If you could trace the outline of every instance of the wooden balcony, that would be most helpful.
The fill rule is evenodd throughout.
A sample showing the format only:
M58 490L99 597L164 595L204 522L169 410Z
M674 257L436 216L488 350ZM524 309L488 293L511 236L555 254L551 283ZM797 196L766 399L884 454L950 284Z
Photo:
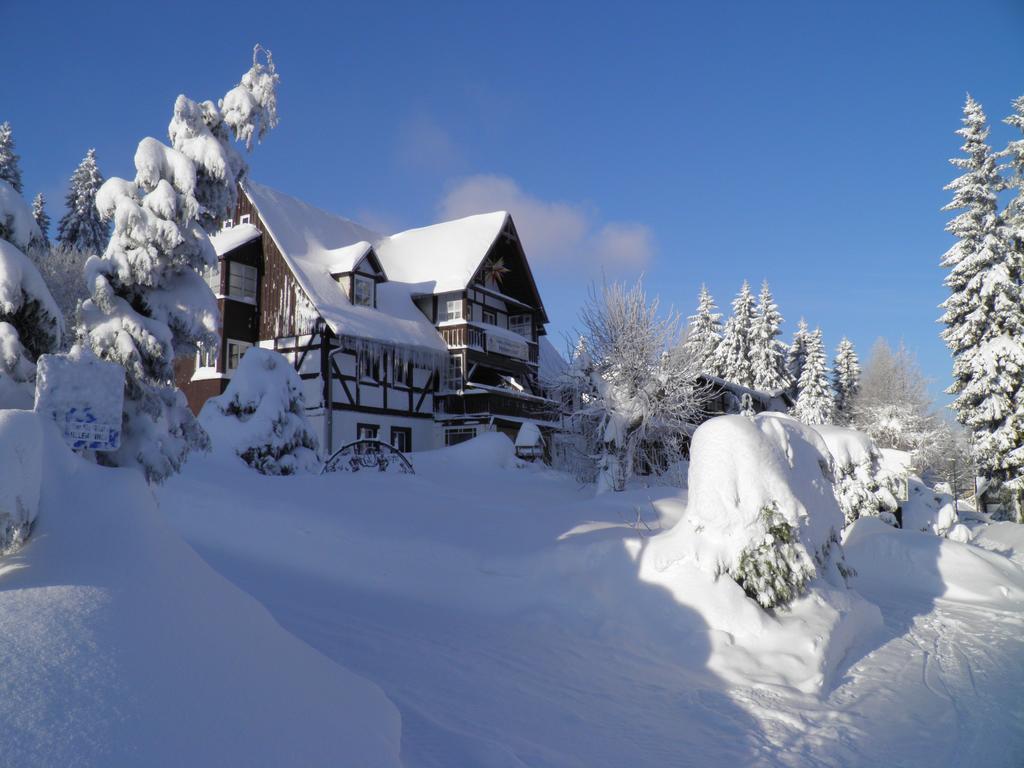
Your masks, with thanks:
M496 392L474 392L469 390L470 394L454 394L440 395L435 398L435 414L441 416L472 416L484 418L492 416L507 416L515 418L555 422L558 418L557 404L549 401L503 394Z

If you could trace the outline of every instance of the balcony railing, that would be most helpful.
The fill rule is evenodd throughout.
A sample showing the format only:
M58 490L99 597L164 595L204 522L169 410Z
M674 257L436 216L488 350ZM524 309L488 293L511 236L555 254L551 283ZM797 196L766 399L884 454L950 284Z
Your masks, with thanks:
M530 419L544 421L555 421L558 417L557 404L491 392L471 394L438 396L435 400L435 411L438 415L457 416L508 416L523 419Z
M507 336L495 334L491 344L488 344L488 335L485 329L468 325L462 325L451 327L444 327L439 329L443 339L449 348L459 348L466 347L517 359L527 360L532 363L538 363L538 344L522 336L522 341L526 349L526 357L507 353L512 347L503 346L502 342L507 342Z

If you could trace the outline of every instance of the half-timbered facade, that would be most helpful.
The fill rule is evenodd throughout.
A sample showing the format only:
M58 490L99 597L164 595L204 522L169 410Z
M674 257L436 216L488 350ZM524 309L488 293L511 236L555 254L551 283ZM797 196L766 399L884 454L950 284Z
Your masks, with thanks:
M361 437L376 437L408 452L458 443L482 431L501 430L514 437L523 423L536 423L545 431L557 425L557 405L545 397L539 375L547 316L511 217L503 212L484 214L386 236L251 181L242 186L235 215L213 239L219 266L207 276L221 310L221 341L218 350L201 350L195 359L177 361L178 382L196 412L209 397L222 393L246 348L255 344L284 353L301 376L309 417L319 423L326 452Z

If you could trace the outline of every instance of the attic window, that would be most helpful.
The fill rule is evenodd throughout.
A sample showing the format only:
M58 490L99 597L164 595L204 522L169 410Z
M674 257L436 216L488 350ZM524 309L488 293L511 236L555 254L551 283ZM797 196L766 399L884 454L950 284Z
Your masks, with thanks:
M222 228L225 229L229 229L233 227L234 223L232 219L227 219L222 222Z
M247 224L251 223L251 217L248 213L244 215L240 216L239 223L242 224Z
M371 307L375 306L374 297L374 291L375 285L374 280L357 275L354 280L353 295L353 305Z

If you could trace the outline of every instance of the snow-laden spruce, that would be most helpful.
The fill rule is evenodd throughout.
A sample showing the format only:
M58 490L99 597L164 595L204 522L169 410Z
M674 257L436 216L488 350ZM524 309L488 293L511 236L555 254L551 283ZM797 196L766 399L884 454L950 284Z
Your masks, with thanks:
M13 132L9 122L2 122L0 126L0 181L5 181L12 186L17 193L21 194L23 190L20 166L20 156L15 153L14 146Z
M715 354L722 337L722 315L715 311L717 307L706 285L702 284L699 294L697 312L688 318L686 347L701 373L717 376L717 371Z
M806 424L813 425L828 424L832 422L834 413L834 404L832 392L829 383L825 347L820 328L805 337L805 356L798 388L799 394L792 414Z
M50 218L45 208L46 203L44 194L40 192L33 198L32 209L33 217L40 231L40 245L44 248L50 248L50 243L48 234L50 223Z
M301 380L295 370L281 354L270 350L253 347L247 350L224 393L207 401L200 414L199 421L210 437L215 450L231 450L250 466L264 475L288 475L319 470L318 440L305 415Z
M832 367L832 385L834 393L835 411L835 420L837 424L848 424L852 417L852 409L853 401L859 390L861 370L858 357L851 341L847 338L843 337L837 348Z
M899 505L896 498L897 482L895 475L883 466L882 453L869 436L856 430L837 426L818 425L813 427L827 445L834 462L834 491L847 526L863 516L878 517L890 525L896 526L895 514Z
M807 352L807 342L810 335L809 329L805 319L801 318L798 323L797 329L794 334L793 339L787 351L786 362L787 371L790 382L790 392L794 400L799 396L799 383L803 373Z
M204 226L213 229L232 212L237 185L246 170L230 138L250 144L276 122L272 92L278 78L268 53L264 64L257 45L251 69L217 106L208 101L198 104L182 96L177 99L169 131L173 148L149 137L141 140L135 155L135 180L108 179L97 194L96 207L105 219L113 219L113 235L102 257L91 257L84 268L91 297L81 306L81 334L99 357L121 363L126 369L126 394L121 449L99 456L104 463L139 467L151 482L159 482L180 468L191 449L208 449L208 439L174 384L174 354L191 355L199 345L217 345L217 305L200 271L215 264L216 256Z
M776 392L786 388L789 384L786 366L786 351L783 344L779 341L783 319L773 298L768 282L763 280L751 329L751 344L750 353L753 376L753 388L767 392Z
M0 180L0 408L24 408L31 407L36 358L41 354L56 350L61 343L63 324L60 312L40 273L25 252L39 244L41 236L29 206L8 181Z
M698 383L699 369L687 349L679 327L679 316L673 313L660 316L658 299L648 302L641 281L629 288L617 283L593 289L580 315L584 332L565 379L574 404L568 418L580 427L587 452L596 462L597 490L621 490L639 467L658 472L673 470L682 457L682 438L686 429L696 421L706 395Z
M754 299L748 282L744 281L740 291L732 303L732 313L726 323L722 339L716 351L715 359L717 372L720 377L749 388L754 387L754 381L751 357L752 327L754 316Z
M86 155L72 175L69 182L69 189L65 199L66 211L58 223L57 242L64 250L74 250L90 255L102 253L110 237L110 222L101 217L96 207L96 197L104 181L96 161L96 149L89 149Z
M990 131L981 105L969 96L964 108L963 127L956 132L963 140L963 157L951 159L951 164L965 172L945 187L953 192L953 199L943 210L960 211L945 228L958 239L942 258L942 266L949 271L944 281L951 294L942 305L945 328L942 335L954 358L953 383L948 392L957 396L952 405L958 419L973 432L977 468L986 477L1010 493L1019 517L1024 486L1024 455L1020 437L1024 432L1024 350L1021 344L1024 322L1021 307L1021 260L1014 250L1010 231L998 209L998 194L1005 184L998 171L995 156L986 141Z

